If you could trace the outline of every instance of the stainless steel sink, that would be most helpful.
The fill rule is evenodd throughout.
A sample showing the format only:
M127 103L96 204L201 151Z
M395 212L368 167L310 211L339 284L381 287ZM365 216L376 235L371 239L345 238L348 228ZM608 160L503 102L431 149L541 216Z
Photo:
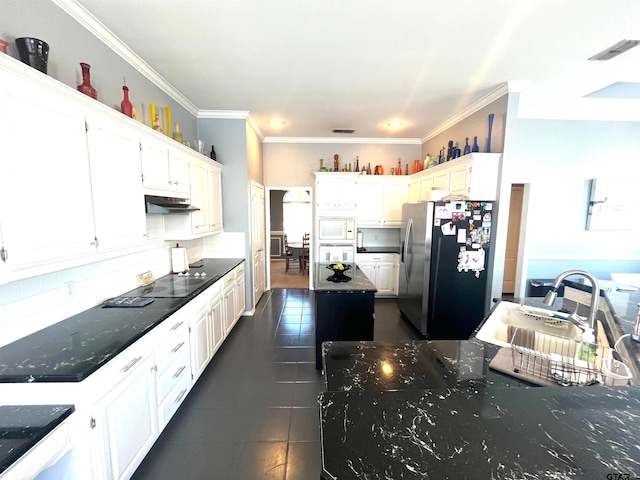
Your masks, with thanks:
M525 306L512 302L500 301L476 336L479 340L505 347L510 347L515 329L524 329L534 332L552 335L578 341L582 340L582 330L574 324L568 320L568 315L551 310L529 306ZM602 324L598 321L598 344L608 349L609 345Z

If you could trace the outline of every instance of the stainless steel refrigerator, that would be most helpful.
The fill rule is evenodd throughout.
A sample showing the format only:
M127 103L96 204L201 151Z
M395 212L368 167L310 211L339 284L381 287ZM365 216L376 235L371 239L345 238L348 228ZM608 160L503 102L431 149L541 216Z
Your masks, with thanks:
M398 305L405 317L428 339L467 339L482 320L491 305L491 281L493 258L492 240L495 223L496 201L443 201L404 204L402 208L401 253Z

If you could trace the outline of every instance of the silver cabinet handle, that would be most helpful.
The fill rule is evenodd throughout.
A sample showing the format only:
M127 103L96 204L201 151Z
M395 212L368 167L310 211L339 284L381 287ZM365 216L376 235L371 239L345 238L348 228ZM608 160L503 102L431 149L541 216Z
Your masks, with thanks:
M174 325L174 326L170 328L170 331L173 331L180 327L184 322L183 321L179 321L179 322Z
M181 366L176 372L173 376L172 378L179 378L179 377L186 368L186 366Z
M173 182L170 180L168 180L167 184L168 183L170 186Z
M182 399L186 393L187 391L187 389L183 389L176 398L174 402L175 403L179 403Z
M121 371L126 372L130 369L137 363L142 359L142 356L139 356L130 361L130 362L121 369Z
M178 344L171 350L172 353L176 353L185 343L186 342L182 342Z

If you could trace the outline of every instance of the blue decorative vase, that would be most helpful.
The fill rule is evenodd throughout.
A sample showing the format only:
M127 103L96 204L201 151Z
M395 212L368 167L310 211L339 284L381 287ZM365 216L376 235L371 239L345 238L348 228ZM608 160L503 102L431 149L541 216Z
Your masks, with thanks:
M477 136L474 136L474 140L473 145L471 148L471 152L479 152L479 146L477 142Z

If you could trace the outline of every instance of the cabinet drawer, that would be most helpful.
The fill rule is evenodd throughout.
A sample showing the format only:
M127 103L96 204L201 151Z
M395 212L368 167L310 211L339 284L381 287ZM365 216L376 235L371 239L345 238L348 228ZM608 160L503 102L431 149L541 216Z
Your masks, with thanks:
M164 401L160 405L158 410L160 431L162 431L184 400L191 386L191 380L189 375L185 375L174 389L170 393Z
M225 276L223 280L224 280L224 289L226 289L230 286L232 286L235 282L235 276L233 272L231 272L226 275Z
M189 337L188 326L186 323L178 328L175 334L168 336L163 343L155 348L155 360L158 374L162 374L173 362L185 352L189 350Z
M379 254L371 253L358 253L356 256L356 262L399 262L400 255L396 253L377 253Z
M108 385L116 385L134 372L143 364L145 359L151 356L153 352L153 343L151 335L146 335L140 339L109 362L96 373L99 375L91 375L92 381L98 381L101 387Z
M184 376L190 377L190 357L188 349L180 349L180 356L157 377L157 392L158 402L162 403L175 386L182 381Z

